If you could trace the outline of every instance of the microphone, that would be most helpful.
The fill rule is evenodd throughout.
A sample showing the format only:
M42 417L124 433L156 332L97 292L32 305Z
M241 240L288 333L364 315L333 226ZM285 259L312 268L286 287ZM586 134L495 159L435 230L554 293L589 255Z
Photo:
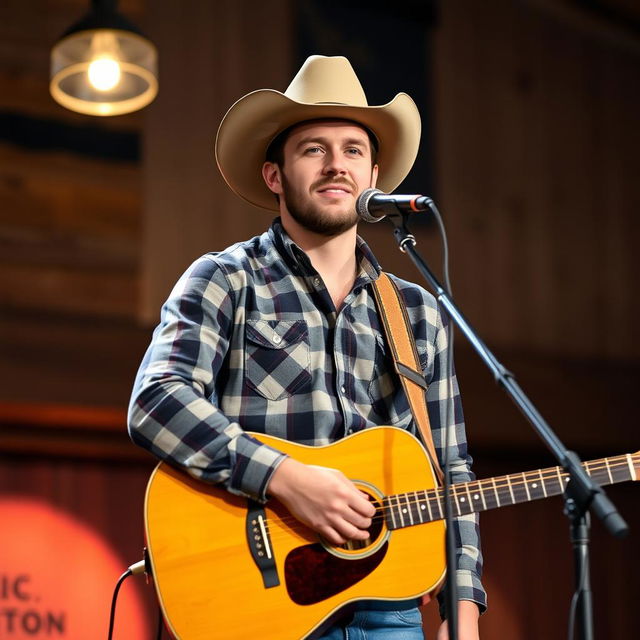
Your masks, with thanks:
M429 210L433 203L432 199L426 196L419 195L385 194L380 189L370 188L363 191L356 200L356 212L361 219L367 222L374 223L379 221L388 216L398 216L404 213L411 213Z

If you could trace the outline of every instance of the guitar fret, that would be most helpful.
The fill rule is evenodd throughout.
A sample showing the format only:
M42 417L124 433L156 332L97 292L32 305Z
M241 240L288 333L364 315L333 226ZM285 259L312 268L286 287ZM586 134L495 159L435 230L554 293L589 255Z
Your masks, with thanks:
M472 513L477 510L474 502L474 498L478 500L478 496L476 493L474 497L472 497L470 489L470 484L472 483L465 483L464 486L468 497L469 505L468 513Z
M404 495L406 495L407 503L411 525L414 525L418 521L416 509L417 508L416 503L415 492L413 493L408 493Z
M610 465L609 467L609 462L607 458L604 459L606 469L610 484L613 484L613 478L611 472Z
M491 484L490 480L485 479L480 481L481 492L483 497L483 503L487 510L496 508L499 506L495 500L495 496L491 489Z
M424 512L426 508L423 501L420 496L420 492L416 491L414 493L414 502L416 517L420 524L425 522L425 516Z
M531 500L539 499L545 496L544 489L544 483L540 481L541 476L539 471L537 476L533 476L532 474L523 474L523 478L525 478L528 499Z
M400 521L400 527L406 527L404 517L400 503L400 499L398 494L396 494L397 511Z
M458 497L456 493L455 485L452 485L450 491L450 495L454 498L456 507L456 514L454 515L461 515L460 505L458 501Z
M630 454L626 454L626 458L630 473L630 478L633 480L638 480L635 471L632 458Z
M629 456L625 455L609 459L611 472L613 479L613 483L615 483L635 479L633 469L629 474Z
M458 515L465 515L471 512L471 505L470 501L467 496L461 495L463 496L459 496L459 502L460 506ZM468 488L464 485L460 485L457 490L465 490L468 496Z
M542 474L542 470L539 470L539 474L542 488L545 499L547 496L546 486L545 481Z
M480 483L478 483L478 491L482 502L483 508L485 511L487 508L487 504L486 504L484 492L482 488Z
M477 502L478 498L482 504L482 510L487 510L487 505L485 499L484 492L481 481L476 481L476 485L477 493L473 494Z
M626 462L626 456L618 456L614 458L609 458L610 464L611 474L613 479L612 482L615 483L633 479L633 476L629 477L628 468Z
M530 501L531 499L531 495L529 489L528 482L524 472L520 475L522 475L523 481L523 485L526 492L527 500Z
M424 511L426 507L424 503L424 500L419 497L419 491L414 492L415 498L416 513L420 523L425 523L424 515Z
M514 500L514 504L524 502L531 499L530 497L526 481L523 474L515 474L508 477L511 494ZM525 480L524 483L520 480L521 476Z
M556 467L551 469L545 470L553 475L549 475L546 480L548 489L550 495L556 495L562 493L563 489L563 485L559 467Z
M444 512L441 493L441 489L439 487L435 492L435 502L438 508L438 518L436 519L443 519L444 517Z
M557 472L559 480L560 490L561 494L565 492L566 485L568 482L568 475L564 473L561 473L561 471L560 467L556 467Z
M498 489L497 487L495 478L491 478L496 499L496 504L498 507L502 506L500 501Z
M409 516L410 526L414 525L415 523L413 515L412 505L412 501L410 500L409 495L410 494L406 493L404 495L405 500L406 510L407 511Z
M587 474L599 484L602 485L611 484L611 479L608 467L606 461L604 461L604 465L595 466L592 469L588 462L584 466Z
M423 504L426 503L426 506L428 510L429 516L429 521L433 521L434 519L432 511L430 501L431 503L431 499L429 496L429 492L425 491L424 493L425 495L425 499Z
M508 488L512 503L514 504L516 503L516 499L515 499L512 487L510 476L506 476L506 477Z
M387 524L389 529L394 529L398 528L396 520L394 511L395 511L393 504L391 502L390 497L385 497L383 500L383 504L385 505L385 509L386 515L390 516L391 522L387 516Z

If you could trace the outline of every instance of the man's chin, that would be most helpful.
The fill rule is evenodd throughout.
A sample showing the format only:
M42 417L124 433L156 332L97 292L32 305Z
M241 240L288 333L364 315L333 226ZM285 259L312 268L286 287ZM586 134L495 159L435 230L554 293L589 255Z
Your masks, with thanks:
M328 237L334 237L339 235L354 228L359 220L358 216L352 211L337 217L337 212L328 213L317 211L303 213L290 211L292 218L302 227L311 232Z

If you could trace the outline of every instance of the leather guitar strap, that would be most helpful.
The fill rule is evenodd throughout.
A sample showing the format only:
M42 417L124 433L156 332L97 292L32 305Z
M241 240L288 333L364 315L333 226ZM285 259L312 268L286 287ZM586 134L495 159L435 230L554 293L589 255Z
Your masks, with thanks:
M388 275L384 271L373 285L373 289L379 314L382 320L388 345L392 352L395 371L399 375L402 385L407 396L412 414L417 425L431 462L432 467L441 485L444 477L437 458L431 430L426 400L427 385L420 366L417 350L404 303L396 286Z

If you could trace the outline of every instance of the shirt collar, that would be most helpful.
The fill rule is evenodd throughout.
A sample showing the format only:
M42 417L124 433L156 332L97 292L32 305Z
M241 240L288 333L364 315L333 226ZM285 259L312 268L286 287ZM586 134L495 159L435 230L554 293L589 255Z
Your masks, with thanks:
M305 252L292 240L283 227L280 217L276 217L273 222L268 233L275 247L293 273L300 275L315 275L316 272ZM357 235L356 244L356 257L359 268L358 281L363 280L362 285L367 281L375 281L381 273L381 268L373 253L367 244L361 237Z

